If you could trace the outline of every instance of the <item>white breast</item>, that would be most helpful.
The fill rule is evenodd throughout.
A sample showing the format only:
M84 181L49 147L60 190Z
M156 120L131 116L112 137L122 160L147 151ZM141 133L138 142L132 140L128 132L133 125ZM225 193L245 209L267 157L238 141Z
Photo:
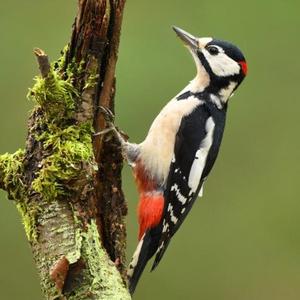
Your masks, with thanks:
M146 138L140 145L140 153L139 157L142 161L146 169L152 176L154 178L158 179L162 184L165 183L168 175L170 165L174 150L175 138L181 122L181 119L192 112L197 106L203 103L198 99L192 96L187 99L179 101L175 98L168 103L154 120Z

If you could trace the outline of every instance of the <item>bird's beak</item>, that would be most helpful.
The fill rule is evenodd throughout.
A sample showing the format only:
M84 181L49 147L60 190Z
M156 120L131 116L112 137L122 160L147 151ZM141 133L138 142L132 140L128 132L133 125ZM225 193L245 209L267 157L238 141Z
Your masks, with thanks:
M190 49L195 51L196 50L199 48L199 43L198 38L197 38L185 31L175 26L173 26L173 29L181 40L185 43L185 45L189 47Z

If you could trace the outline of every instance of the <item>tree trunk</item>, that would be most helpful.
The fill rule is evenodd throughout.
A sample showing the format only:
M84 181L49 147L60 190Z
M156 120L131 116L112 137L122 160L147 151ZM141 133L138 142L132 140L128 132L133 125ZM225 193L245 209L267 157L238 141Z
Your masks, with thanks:
M40 49L35 50L41 74L28 95L36 103L28 122L28 134L25 150L19 150L15 153L0 155L0 187L7 191L9 199L14 200L21 214L26 232L41 280L41 287L46 299L130 299L125 282L125 259L126 233L124 219L127 212L127 208L121 186L121 171L123 162L118 141L113 137L106 139L101 135L94 138L93 133L104 129L106 125L98 106L106 107L114 112L115 76L115 69L123 11L125 0L78 0L79 7L70 43L64 50L60 59L51 65L46 54Z

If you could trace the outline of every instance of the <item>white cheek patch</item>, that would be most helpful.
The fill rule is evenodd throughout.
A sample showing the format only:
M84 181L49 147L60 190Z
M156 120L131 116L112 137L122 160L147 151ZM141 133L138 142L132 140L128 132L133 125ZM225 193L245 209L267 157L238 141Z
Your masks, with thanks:
M203 52L202 52L209 64L214 74L221 77L225 77L239 74L240 70L240 65L228 56L223 52L218 53L220 54L215 55L211 55L208 51L204 49Z

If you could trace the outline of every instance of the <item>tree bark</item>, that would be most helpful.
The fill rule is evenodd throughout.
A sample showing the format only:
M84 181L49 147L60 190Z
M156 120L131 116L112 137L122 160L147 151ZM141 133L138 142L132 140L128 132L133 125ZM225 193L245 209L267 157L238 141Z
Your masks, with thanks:
M114 112L115 70L120 32L125 0L78 0L78 11L69 45L62 51L62 56L57 62L50 64L47 55L41 49L35 49L41 75L35 78L36 82L28 96L36 103L28 123L28 134L25 150L19 150L15 153L0 155L0 188L7 191L9 199L14 200L21 214L26 232L41 280L41 287L46 299L131 299L125 284L125 262L126 232L124 218L127 212L127 208L121 186L121 172L123 161L118 142L114 137L108 139L100 135L96 137L93 133L104 129L106 125L99 106L107 107Z

